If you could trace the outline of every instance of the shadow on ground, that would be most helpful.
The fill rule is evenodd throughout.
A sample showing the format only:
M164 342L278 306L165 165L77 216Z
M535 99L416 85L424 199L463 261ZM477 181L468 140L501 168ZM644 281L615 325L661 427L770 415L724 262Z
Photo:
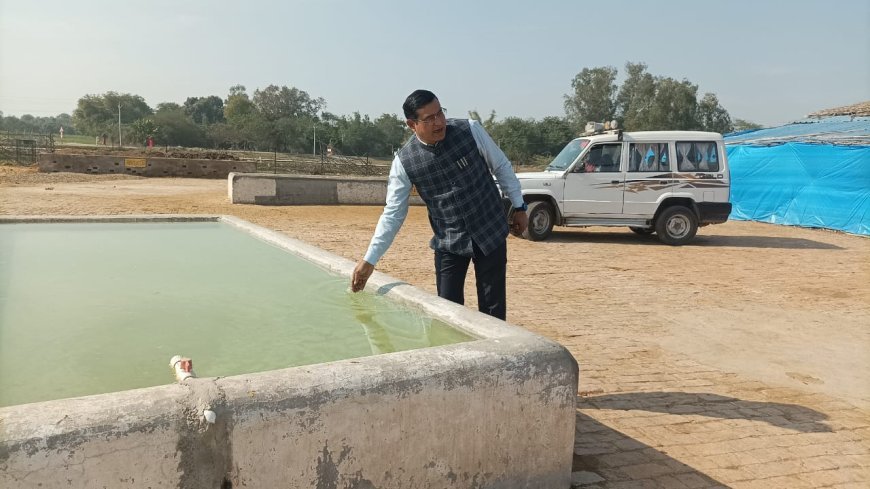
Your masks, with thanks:
M709 236L699 235L688 246L702 246L730 247L741 248L767 248L790 249L809 249L842 250L842 247L828 243L800 238L761 236L745 236L711 235Z
M632 392L578 398L578 408L584 408L618 410L638 410L683 415L694 415L724 419L739 419L762 422L781 428L807 433L816 432L833 432L831 428L822 421L827 420L827 415L799 405L770 402L747 401L711 393L665 392Z
M654 448L647 445L603 424L591 417L579 412L576 416L575 444L572 468L575 477L573 487L581 487L585 489L594 489L616 487L661 488L680 487L696 487L700 488L727 487L726 485Z
M721 419L739 419L767 423L780 428L803 432L832 432L831 428L822 422L828 417L817 411L798 405L769 402L748 401L710 393L664 392L634 392L585 397L578 397L575 430L575 448L572 471L580 474L580 487L593 489L611 487L644 487L657 488L680 487L726 487L726 485L654 448L604 424L586 413L596 410L633 410L680 415L702 416Z
M699 233L687 246L711 247L754 248L843 250L842 246L801 238L762 236L704 235ZM549 239L540 243L562 243L583 242L603 244L647 245L664 246L654 235L644 236L629 232L598 232L558 231L554 230Z

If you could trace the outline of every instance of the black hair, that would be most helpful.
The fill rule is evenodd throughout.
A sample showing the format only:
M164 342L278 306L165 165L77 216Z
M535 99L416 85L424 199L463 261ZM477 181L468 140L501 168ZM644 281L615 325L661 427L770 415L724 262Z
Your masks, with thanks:
M411 93L406 99L402 107L406 119L416 120L417 116L417 110L427 105L437 98L433 92L422 89L418 89Z

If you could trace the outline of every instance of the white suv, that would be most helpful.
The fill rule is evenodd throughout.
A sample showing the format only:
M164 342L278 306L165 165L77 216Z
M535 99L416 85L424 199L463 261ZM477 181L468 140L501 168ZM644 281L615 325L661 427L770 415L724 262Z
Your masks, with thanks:
M725 222L731 211L729 170L722 136L718 133L685 131L627 132L615 130L577 138L568 143L543 172L517 173L525 201L528 205L529 227L523 236L530 240L545 240L555 226L627 226L638 234L656 234L663 243L682 246L695 236L698 226Z

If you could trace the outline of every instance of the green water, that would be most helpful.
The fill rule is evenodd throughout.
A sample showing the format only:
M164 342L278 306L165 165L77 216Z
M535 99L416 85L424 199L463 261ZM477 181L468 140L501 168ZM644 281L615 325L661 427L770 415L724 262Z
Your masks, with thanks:
M0 406L85 395L173 383L175 375L167 363L174 354L192 357L196 374L201 377L234 375L467 341L469 336L370 293L348 293L348 279L334 276L304 260L221 222L187 223L112 223L0 224Z

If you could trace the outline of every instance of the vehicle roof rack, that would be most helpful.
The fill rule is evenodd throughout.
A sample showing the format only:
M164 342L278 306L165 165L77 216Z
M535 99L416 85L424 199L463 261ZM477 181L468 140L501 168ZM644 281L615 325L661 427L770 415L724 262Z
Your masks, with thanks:
M618 124L616 120L602 123L590 121L585 126L582 136L587 136L605 134L616 134L621 141L622 137L622 129L618 128Z

